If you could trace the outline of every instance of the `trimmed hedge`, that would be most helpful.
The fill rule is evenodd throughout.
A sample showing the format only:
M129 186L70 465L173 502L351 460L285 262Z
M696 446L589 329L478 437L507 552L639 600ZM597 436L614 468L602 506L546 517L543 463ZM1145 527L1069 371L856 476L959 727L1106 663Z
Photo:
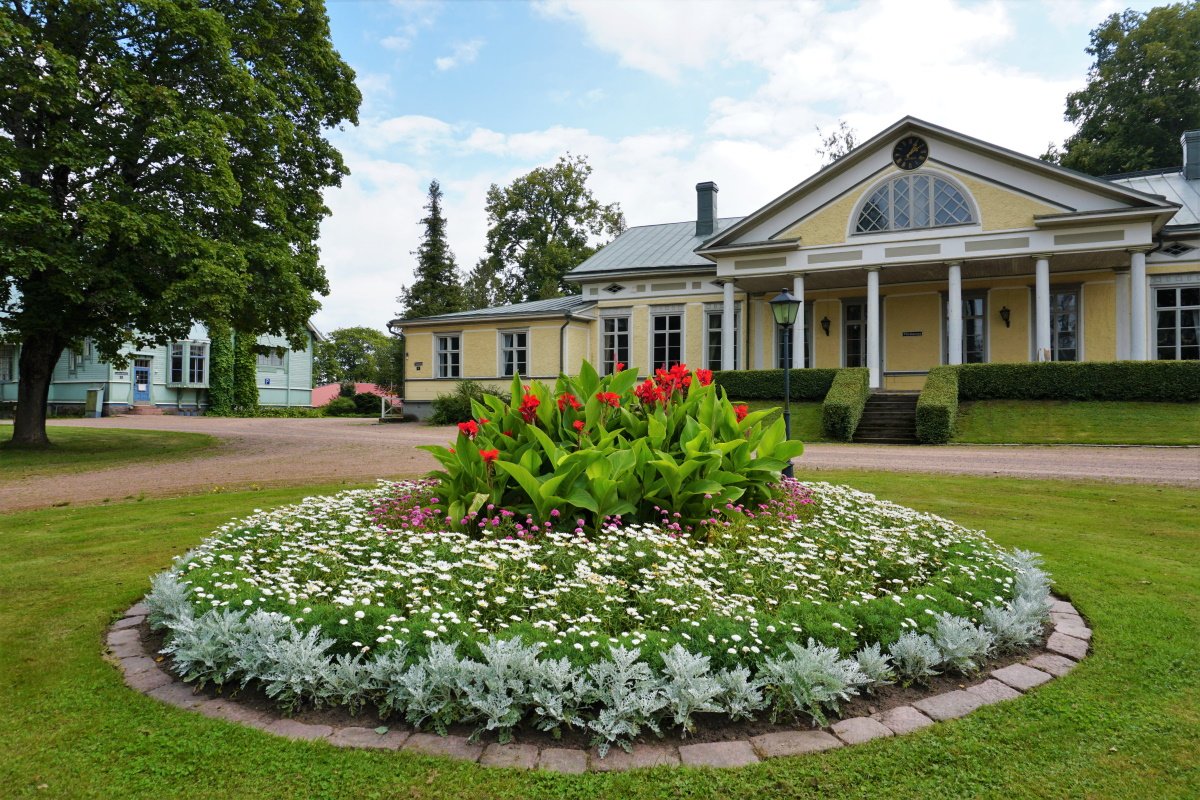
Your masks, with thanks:
M953 435L958 409L959 387L959 373L957 367L941 366L930 370L918 400L916 408L916 434L919 441L926 444L942 444L948 442Z
M1185 402L1200 402L1200 361L1120 361L1116 362L1060 362L962 365L958 368L958 395L960 400L1012 399L1017 400L1091 400Z
M765 370L734 370L714 372L714 382L726 391L729 398L739 400L784 400L784 369L779 369ZM790 384L791 399L797 401L820 401L826 396L839 370L826 368L791 369Z
M860 419L869 395L869 370L865 368L846 368L837 371L822 406L822 418L825 435L832 440L851 441Z

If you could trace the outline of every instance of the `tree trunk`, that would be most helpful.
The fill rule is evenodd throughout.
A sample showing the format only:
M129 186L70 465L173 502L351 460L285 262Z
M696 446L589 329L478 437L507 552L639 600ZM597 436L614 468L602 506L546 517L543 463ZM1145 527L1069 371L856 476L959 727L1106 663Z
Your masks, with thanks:
M19 362L18 402L14 422L11 445L29 448L45 448L51 446L46 433L46 419L48 395L53 369L64 348L61 338L52 333L35 333L22 340Z

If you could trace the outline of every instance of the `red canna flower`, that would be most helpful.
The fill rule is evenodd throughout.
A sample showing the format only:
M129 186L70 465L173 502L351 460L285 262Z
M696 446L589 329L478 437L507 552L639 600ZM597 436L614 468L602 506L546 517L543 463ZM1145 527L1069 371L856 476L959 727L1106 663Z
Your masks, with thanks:
M700 369L696 371L696 376L702 386L706 386L710 385L713 379L713 375L712 370L706 369Z
M624 370L626 365L622 362L616 362L614 366L614 371L619 372Z
M466 436L470 439L474 439L479 432L478 425L474 420L471 420L457 424L461 434Z
M481 425L485 425L489 423L491 421L487 418L480 418L479 420L479 424Z
M747 405L742 404L740 405L734 406L734 411L738 422L742 422L749 412L749 409Z
M488 449L479 451L481 457L485 463L491 463L497 460L499 456L499 449Z
M582 433L585 426L584 420L576 420L573 424L574 429L578 432Z
M536 410L540 403L539 399L530 394L525 394L518 410L524 420L528 424L532 424L536 416Z
M615 408L619 406L619 395L612 392L598 392L596 398L603 404L605 404Z
M568 406L575 410L579 410L583 408L582 404L578 400L572 393L564 393L557 398L558 411L563 412Z

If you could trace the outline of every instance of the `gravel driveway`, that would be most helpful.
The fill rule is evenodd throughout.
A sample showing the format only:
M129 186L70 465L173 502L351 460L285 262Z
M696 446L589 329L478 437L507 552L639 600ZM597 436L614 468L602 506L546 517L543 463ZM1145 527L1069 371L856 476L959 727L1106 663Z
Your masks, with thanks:
M127 465L74 474L0 480L0 512L66 503L83 503L122 498L131 494L166 495L254 484L261 486L416 476L436 466L432 457L414 446L449 442L455 429L412 424L383 424L361 419L242 419L167 416L151 417L126 416L93 420L54 421L58 424L86 427L186 431L212 434L224 442L217 450L177 461ZM797 462L797 474L828 469L864 469L915 472L1079 479L1168 484L1200 487L1200 448L1032 446L950 446L924 447L812 444Z

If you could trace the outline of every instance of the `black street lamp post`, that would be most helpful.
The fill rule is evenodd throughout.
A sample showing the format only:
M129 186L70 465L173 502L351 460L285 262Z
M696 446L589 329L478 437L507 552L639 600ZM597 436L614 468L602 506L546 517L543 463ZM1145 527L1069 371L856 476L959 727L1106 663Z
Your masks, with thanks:
M786 438L791 439L790 410L790 377L792 362L792 330L804 302L794 297L785 287L777 297L770 301L774 320L783 333L784 345L784 388L785 400L784 417ZM782 473L789 478L793 477L793 467L790 460Z

